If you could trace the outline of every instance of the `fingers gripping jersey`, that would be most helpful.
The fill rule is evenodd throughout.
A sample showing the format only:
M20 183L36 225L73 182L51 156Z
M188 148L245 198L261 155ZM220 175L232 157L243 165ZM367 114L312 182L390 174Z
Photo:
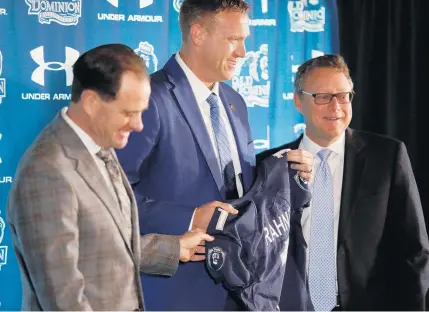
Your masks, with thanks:
M226 288L235 294L248 310L276 310L280 299L287 257L289 240L291 211L298 210L309 205L311 197L307 184L297 176L296 171L288 168L285 149L264 160L258 168L256 180L250 190L241 198L230 202L232 206L239 210L239 215L230 215L219 208L215 211L208 228L208 233L215 237L215 241L206 243L206 263L210 274L218 282L222 282Z

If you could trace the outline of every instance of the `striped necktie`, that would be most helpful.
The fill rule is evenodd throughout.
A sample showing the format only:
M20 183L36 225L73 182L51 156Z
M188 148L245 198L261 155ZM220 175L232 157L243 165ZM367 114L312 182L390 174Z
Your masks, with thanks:
M233 199L238 197L237 192L235 181L235 174L230 146L230 144L226 130L225 124L220 115L219 105L219 101L217 95L213 93L206 99L210 106L210 116L215 138L216 146L219 158L219 165L223 179L226 190L226 199Z

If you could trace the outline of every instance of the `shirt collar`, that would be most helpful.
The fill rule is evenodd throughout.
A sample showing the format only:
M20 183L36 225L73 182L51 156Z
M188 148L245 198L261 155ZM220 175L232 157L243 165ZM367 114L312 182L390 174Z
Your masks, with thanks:
M85 146L91 155L94 155L101 150L101 147L97 144L95 142L90 136L71 119L70 118L66 113L68 109L68 107L64 107L61 111L61 115L62 117L69 126L74 130Z
M301 145L302 149L303 149L313 154L313 155L317 155L318 152L323 149L326 148L332 151L336 155L343 157L345 152L345 132L343 132L341 136L333 143L330 145L326 147L322 147L317 144L310 139L305 132L303 136L303 138L300 145Z
M190 84L198 104L204 103L210 95L211 93L215 93L219 98L219 84L217 81L214 85L211 91L192 71L185 63L178 53L176 53L175 58L181 68L184 72Z

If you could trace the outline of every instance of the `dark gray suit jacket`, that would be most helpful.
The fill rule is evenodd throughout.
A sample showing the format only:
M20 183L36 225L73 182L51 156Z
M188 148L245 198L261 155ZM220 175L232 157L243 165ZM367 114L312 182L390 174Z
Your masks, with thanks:
M419 194L406 148L402 142L385 136L357 131L349 128L346 132L345 155L337 252L337 266L340 306L342 310L425 310L425 298L429 285L429 244ZM297 149L302 137L293 142L257 155L258 162L281 149L288 148Z

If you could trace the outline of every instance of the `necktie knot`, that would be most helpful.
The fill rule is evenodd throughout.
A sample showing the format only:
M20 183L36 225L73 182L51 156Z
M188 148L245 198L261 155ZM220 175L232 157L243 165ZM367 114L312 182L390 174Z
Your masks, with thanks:
M115 160L110 150L105 149L101 149L100 151L96 153L97 158L98 157L104 162L109 174L112 174L115 178L119 178L120 177L120 173L119 166Z
M322 163L326 162L328 158L332 151L328 149L323 149L321 150L317 153L318 158L319 157L321 161L321 163Z
M216 94L215 93L211 93L209 97L208 97L206 101L207 101L212 109L218 107L218 99Z
M96 153L97 158L98 157L106 163L112 162L113 161L113 157L110 151L105 149L101 149L100 151Z

